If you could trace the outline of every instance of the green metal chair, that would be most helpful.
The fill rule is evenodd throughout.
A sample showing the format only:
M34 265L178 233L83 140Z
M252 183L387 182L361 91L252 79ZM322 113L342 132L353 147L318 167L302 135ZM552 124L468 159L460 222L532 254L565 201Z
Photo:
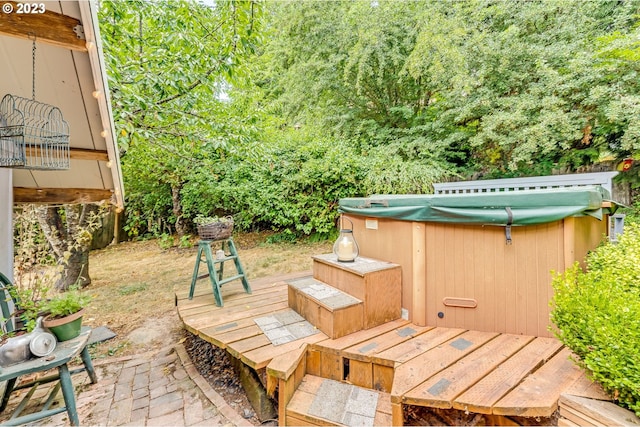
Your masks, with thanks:
M2 425L19 425L28 423L66 411L71 425L78 426L79 422L76 406L74 389L71 379L72 375L86 370L92 383L96 383L97 379L88 350L87 343L92 329L88 327L83 327L80 336L74 339L58 343L54 351L49 356L31 359L11 366L0 368L0 383L6 381L6 386L4 392L0 392L2 397L0 404L0 413L6 409L11 393L16 390L30 388L30 390L14 411L10 419L2 422ZM8 290L13 286L7 277L0 272L0 308L2 312L3 328L5 332L14 332L14 327L12 313L19 308L19 302L12 299ZM21 415L29 400L39 385L48 383L58 381L51 391L42 409L37 412ZM58 368L58 373L23 384L15 386L18 378L24 375L47 371L54 368ZM70 371L67 364L79 354L85 367ZM66 406L50 409L55 397L61 388ZM15 307L11 311L11 305Z

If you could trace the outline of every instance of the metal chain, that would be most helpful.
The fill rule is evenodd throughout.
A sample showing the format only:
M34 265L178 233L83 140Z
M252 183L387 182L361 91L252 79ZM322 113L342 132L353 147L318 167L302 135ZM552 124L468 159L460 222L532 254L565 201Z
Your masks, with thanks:
M36 101L35 100L35 84L36 79L35 75L36 57L36 44L35 35L33 39L32 50L32 100Z

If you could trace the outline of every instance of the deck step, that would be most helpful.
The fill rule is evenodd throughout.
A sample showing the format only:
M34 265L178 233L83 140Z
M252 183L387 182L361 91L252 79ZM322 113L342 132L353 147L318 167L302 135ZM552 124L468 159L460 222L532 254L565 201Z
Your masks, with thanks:
M391 425L391 404L389 394L359 387L349 384L310 375L305 375L301 383L286 408L286 419L283 425L354 426L368 426Z
M332 339L338 338L363 329L363 305L362 301L342 291L310 277L300 279L288 282L288 303L290 307L302 316L309 322Z
M335 254L313 255L313 277L321 282L326 283L359 299L363 302L364 329L368 329L400 318L402 302L402 273L400 265L364 257L359 257L353 262L338 262Z

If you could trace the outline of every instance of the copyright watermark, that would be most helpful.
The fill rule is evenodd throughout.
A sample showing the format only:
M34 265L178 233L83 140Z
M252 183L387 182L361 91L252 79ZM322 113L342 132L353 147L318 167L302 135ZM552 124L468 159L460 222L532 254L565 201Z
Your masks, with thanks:
M10 14L15 12L17 14L42 14L46 12L46 7L45 3L7 3L2 3L2 12L6 14Z

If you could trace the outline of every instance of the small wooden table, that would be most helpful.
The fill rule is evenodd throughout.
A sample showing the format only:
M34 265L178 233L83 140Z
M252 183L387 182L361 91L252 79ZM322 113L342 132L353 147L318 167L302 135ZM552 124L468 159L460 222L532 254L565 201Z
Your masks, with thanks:
M96 383L97 379L87 347L87 343L92 328L84 326L82 330L80 336L71 340L57 343L55 350L48 356L32 359L13 365L1 368L0 375L0 382L7 381L7 386L0 407L0 412L6 408L11 392L44 383L54 381L59 379L65 403L64 407L49 409L47 403L41 411L25 415L18 416L28 401L23 401L16 409L10 419L1 424L6 425L19 425L28 423L60 413L66 410L68 414L71 425L75 426L79 425L79 421L76 406L74 389L71 379L71 374L76 372L69 372L68 364L75 356L80 355L92 384ZM58 375L44 378L14 388L17 379L21 376L38 372L42 372L58 367ZM53 400L55 393L51 393L48 403Z

